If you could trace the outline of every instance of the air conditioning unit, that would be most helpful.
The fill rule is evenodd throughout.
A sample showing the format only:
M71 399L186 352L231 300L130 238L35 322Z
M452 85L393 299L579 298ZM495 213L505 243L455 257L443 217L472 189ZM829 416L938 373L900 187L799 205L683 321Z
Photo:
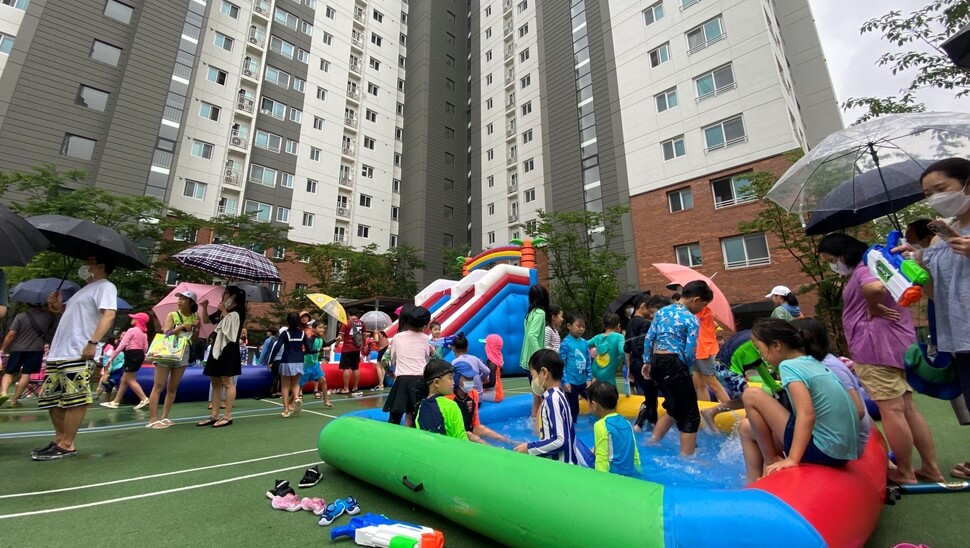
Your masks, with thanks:
M237 146L244 146L243 140L241 137L237 136L232 136L230 141L232 145Z
M253 76L255 72L249 69L244 69L243 73L247 76Z

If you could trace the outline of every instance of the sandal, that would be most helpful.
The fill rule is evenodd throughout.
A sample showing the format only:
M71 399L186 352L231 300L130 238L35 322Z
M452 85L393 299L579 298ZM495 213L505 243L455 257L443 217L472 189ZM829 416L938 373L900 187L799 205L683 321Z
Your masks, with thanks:
M159 421L160 422L168 426L172 426L175 424L174 421L171 420L167 418L164 418Z
M195 425L201 427L207 426L211 426L220 420L218 417L209 417L204 419Z
M317 399L321 399L322 397L322 396L321 392L317 391L319 392L315 392L314 396L316 400Z
M959 463L950 471L950 475L953 477L965 480L970 480L970 461L965 461L967 462Z
M225 427L233 424L233 420L230 418L226 418L224 417L219 419L214 423L212 425L213 428Z
M324 401L324 406L328 408L333 408L334 406L332 402L328 401L326 401L325 403Z
M157 422L152 423L147 427L150 429L166 429L170 427L171 425L166 424L160 421L155 421Z

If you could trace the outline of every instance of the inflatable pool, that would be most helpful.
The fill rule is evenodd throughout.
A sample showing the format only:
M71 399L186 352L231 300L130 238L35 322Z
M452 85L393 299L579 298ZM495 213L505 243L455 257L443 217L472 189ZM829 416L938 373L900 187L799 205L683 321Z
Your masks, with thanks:
M236 381L236 398L252 398L268 396L272 380L272 373L264 366L242 366L242 373ZM209 377L203 375L203 368L199 366L187 367L180 382L176 398L176 403L199 401L208 401L209 389L211 385ZM149 395L154 383L154 365L146 364L136 373L136 378L145 393ZM122 400L128 403L138 403L137 397L129 389Z
M676 487L599 472L389 424L378 409L347 414L324 427L317 440L320 457L330 465L502 543L514 546L705 546L714 543L735 546L762 546L776 542L796 547L863 546L877 523L885 495L886 452L879 435L872 435L863 457L841 470L807 464L763 478L747 488L734 490ZM483 406L479 414L485 424L527 416L531 407L531 394L506 399L504 403ZM481 481L468 484L468 470L476 470ZM359 458L363 454L382 454L380 461ZM462 463L449 467L442 463Z
M375 362L360 362L359 368L360 374L358 389L368 389L376 386L378 381ZM333 390L340 390L343 386L343 371L339 369L338 363L323 363L322 368L327 381L328 389Z

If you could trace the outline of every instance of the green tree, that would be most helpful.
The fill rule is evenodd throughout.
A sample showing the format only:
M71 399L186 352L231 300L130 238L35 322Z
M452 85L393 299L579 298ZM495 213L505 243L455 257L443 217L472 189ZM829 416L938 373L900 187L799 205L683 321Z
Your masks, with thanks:
M426 268L427 264L422 258L418 249L410 245L405 244L389 249L384 255L390 279L385 295L395 297L410 298L415 296L418 291L415 272Z
M588 326L596 326L609 304L618 295L620 288L615 274L626 263L626 255L614 250L621 227L621 217L630 211L628 206L612 206L603 212L581 211L539 212L537 222L534 226L523 226L526 233L533 238L542 238L546 240L545 245L539 248L547 255L551 285L550 291L553 301L566 310L577 310L586 316Z
M464 258L468 256L471 252L471 247L467 244L453 247L443 246L440 249L444 267L444 276L449 279L460 280L463 276L463 272Z
M970 95L970 72L953 64L941 47L942 43L970 22L970 3L965 0L933 0L924 7L909 13L895 10L866 22L860 29L862 34L877 32L895 48L879 57L876 65L889 68L894 75L902 72L911 71L914 75L912 81L900 91L900 96L851 98L843 104L843 109L863 107L868 110L857 122L865 121L884 114L904 112L921 112L925 110L925 106L917 102L914 93L921 89L930 88L953 90L957 99Z

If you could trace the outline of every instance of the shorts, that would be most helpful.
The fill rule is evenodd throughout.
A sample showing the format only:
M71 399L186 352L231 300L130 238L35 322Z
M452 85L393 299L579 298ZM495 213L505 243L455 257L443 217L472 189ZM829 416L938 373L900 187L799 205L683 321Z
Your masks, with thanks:
M144 350L126 350L124 353L124 363L123 368L125 373L135 373L141 368L145 358L145 354Z
M674 420L680 433L696 433L700 424L700 416L696 393L688 367L674 354L654 354L650 372L650 376L664 396L663 407Z
M359 369L360 358L360 354L359 350L350 350L341 353L339 365L339 369L344 370L351 370L355 371Z
M716 362L714 369L714 374L717 379L725 390L731 400L740 399L744 391L747 386L747 382L744 376L738 374L722 363Z
M116 387L119 386L121 378L123 374L123 368L119 368L109 372L105 380L100 384L107 390L112 390Z
M322 369L319 363L311 365L304 365L302 375L299 382L301 386L309 382L314 382L324 377Z
M16 375L21 373L26 374L35 374L40 372L43 360L44 351L17 351L11 352L5 366L4 374Z
M808 444L801 459L800 463L811 463L836 467L843 466L849 462L848 460L838 459L829 456L820 450L814 443L814 437L810 437ZM784 436L784 451L786 455L789 453L793 439L796 418L794 414L791 414L786 425Z
M702 359L699 358L695 360L694 372L695 371L703 375L715 375L714 361L714 357L709 357Z
M299 376L303 374L303 363L284 363L286 362L280 364L280 375L283 377L288 377Z
M913 392L912 388L905 379L905 373L903 369L887 366L862 364L855 362L854 369L863 386L874 401L882 401L894 399L902 396L908 392Z
M85 360L78 359L68 361L48 363L44 380L38 400L38 409L61 408L69 408L90 405L93 401L89 384L91 368L93 363Z

